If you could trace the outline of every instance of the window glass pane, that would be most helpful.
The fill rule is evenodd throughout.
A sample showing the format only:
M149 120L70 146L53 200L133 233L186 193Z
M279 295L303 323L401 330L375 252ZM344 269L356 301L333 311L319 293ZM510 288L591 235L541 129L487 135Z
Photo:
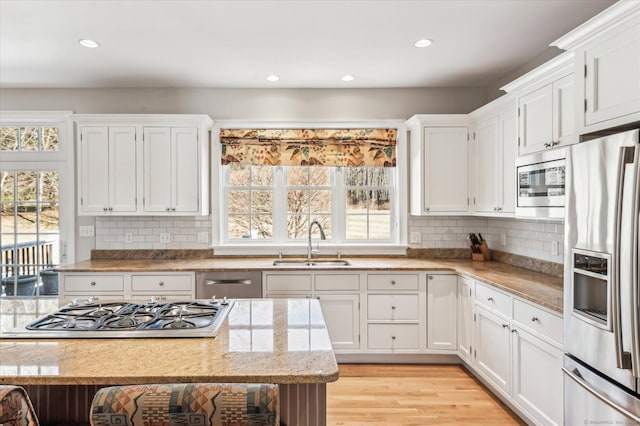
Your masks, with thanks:
M368 168L368 185L373 186L389 186L389 182L390 182L389 178L390 168L376 167Z
M259 239L271 239L273 234L272 215L256 215L252 221L251 237Z
M347 190L346 193L346 204L347 213L360 212L366 212L368 204L368 196L367 191L363 190Z
M250 172L251 166L240 165L234 164L230 164L232 165L226 166L228 169L228 174L229 186L248 186L250 183Z
M271 186L273 181L273 174L274 166L251 166L252 173L252 177L251 184L254 186Z
M39 151L39 142L38 127L20 127L20 150L25 151Z
M227 209L229 213L249 213L249 190L229 190L227 198Z
M372 213L379 212L390 212L390 190L374 190L370 192L371 196L371 200L369 204L369 208Z
M323 215L321 216L319 215L314 217L321 225L327 239L331 239L332 235L331 220L331 215ZM312 234L313 238L320 238L320 234L314 226Z
M309 167L303 166L287 166L287 186L304 186L308 185L309 181Z
M303 213L308 213L309 205L309 195L308 191L302 190L288 190L287 193L287 212L290 213L302 214Z
M331 168L327 167L309 167L309 184L312 186L331 186Z
M43 201L55 201L59 200L59 173L54 171L45 171L40 173L40 199Z
M369 215L369 239L386 239L390 238L390 215L384 214L379 214L375 215Z
M59 203L55 202L48 202L40 204L40 233L59 233Z
M17 206L17 221L18 227L17 231L19 234L30 233L36 233L38 224L38 205L35 203L19 203Z
M1 208L0 225L0 233L10 235L2 235L2 244L6 244L6 239L13 234L15 230L15 226L14 213L15 204L2 204Z
M228 238L233 239L250 238L250 215L228 215Z
M42 151L59 151L59 132L58 128L41 128L42 147Z
M331 199L332 195L330 190L309 190L310 212L313 213L331 213L331 205L332 207Z
M345 229L346 227L346 239L352 240L355 239L367 239L367 215L347 215L346 218Z
M7 127L0 127L0 151L14 151L18 149L18 132L17 128Z
M0 172L0 202L8 202L10 203L14 201L14 178L15 176L14 172Z
M356 168L343 167L344 182L346 186L363 186L367 185L367 168L360 167Z
M257 212L262 213L272 213L272 190L252 190L251 193L251 204L252 214Z
M18 201L35 201L37 197L37 172L28 171L26 172L17 172L18 184Z
M308 230L309 222L309 217L305 215L288 215L287 223L288 239L299 239L306 238Z

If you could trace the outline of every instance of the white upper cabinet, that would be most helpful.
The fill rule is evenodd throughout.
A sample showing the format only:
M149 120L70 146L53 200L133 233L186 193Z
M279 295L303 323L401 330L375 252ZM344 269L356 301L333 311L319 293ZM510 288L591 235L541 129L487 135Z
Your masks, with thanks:
M453 215L468 214L469 210L468 170L468 152L469 138L468 115L415 115L405 123L411 132L410 141L410 214L415 215L438 215L449 214Z
M143 154L144 160L144 212L189 213L197 214L200 210L199 202L200 175L198 171L199 151L198 133L196 128L144 127L144 134Z
M136 212L136 127L100 126L82 126L79 130L80 139L78 145L79 169L78 173L80 202L78 211L80 215L104 215L130 213Z
M472 173L473 178L472 197L472 202L475 214L493 216L506 216L513 215L515 211L515 161L517 149L517 120L515 99L511 96L507 95L469 114L473 120Z
M640 121L640 1L620 1L556 41L552 45L575 53L576 96L575 101L577 116L577 133L583 134Z
M505 86L502 89L515 95L518 99L518 156L570 144L577 143L577 135L575 131L575 100L574 89L575 85L573 72L574 66L574 53L568 52L560 55Z
M78 128L78 163L79 215L207 215L209 208L209 149L208 136L212 122L210 117L199 115L77 115L73 116Z

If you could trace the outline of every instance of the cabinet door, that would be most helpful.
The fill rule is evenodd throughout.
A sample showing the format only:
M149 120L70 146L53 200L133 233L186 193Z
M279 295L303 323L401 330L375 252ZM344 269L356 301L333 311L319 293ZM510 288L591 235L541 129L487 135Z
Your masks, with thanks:
M109 206L109 132L107 127L81 127L80 132L79 154L80 168L79 184L80 190L80 213L106 213Z
M144 127L144 134L143 152L144 164L144 212L167 212L171 211L171 196L172 188L171 165L171 129L168 127Z
M429 349L456 350L457 346L456 340L457 328L457 275L428 275L427 288L427 345Z
M586 68L585 94L586 100L585 124L590 125L631 114L640 112L640 58L640 22L636 22L636 24L612 37L602 37L602 41L589 46L585 52Z
M320 303L331 341L334 349L359 349L359 295L355 294L333 295L326 295L322 294L316 296Z
M458 299L457 322L457 331L458 354L468 362L472 364L473 358L472 354L473 338L473 290L474 284L473 279L458 277Z
M172 180L172 198L171 207L173 211L180 212L197 213L199 210L199 200L200 188L199 153L198 132L196 128L171 128Z
M109 206L113 212L136 212L137 208L136 201L137 174L136 151L136 132L135 127L109 127Z
M423 161L425 185L425 211L431 213L458 212L468 212L468 206L468 131L467 127L428 127L424 129L425 157Z
M499 195L501 195L501 199L499 203L500 213L512 214L515 213L516 195L516 173L515 160L518 154L517 145L518 132L517 127L517 113L514 107L512 110L501 114L499 118L499 130L501 143L502 161L502 175L498 182L500 188Z
M519 154L521 155L542 150L545 148L544 143L550 143L553 139L553 127L552 123L553 97L552 85L550 84L545 86L519 98L518 102L519 114Z
M563 425L563 400L562 351L527 332L520 328L513 327L512 332L512 361L513 383L512 397L522 409L542 424Z
M510 357L510 332L509 321L488 311L477 304L475 306L475 346L474 354L477 370L492 383L499 390L503 391L505 395L509 395L511 378Z
M575 89L574 75L572 74L555 81L552 85L553 95L553 141L558 145L568 145L579 142L577 140L575 121Z
M502 153L499 147L499 140L498 117L492 118L478 123L474 133L475 145L475 190L474 203L475 211L480 212L496 212L499 205L498 191L499 185L502 179L501 173Z

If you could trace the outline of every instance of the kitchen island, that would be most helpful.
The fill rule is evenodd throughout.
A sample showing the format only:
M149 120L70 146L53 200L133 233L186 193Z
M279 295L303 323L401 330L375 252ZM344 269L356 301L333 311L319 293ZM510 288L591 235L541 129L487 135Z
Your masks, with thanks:
M232 382L239 383L275 383L280 385L281 417L283 424L325 424L326 383L338 380L338 368L318 300L309 299L245 299L237 301L215 338L30 339L0 339L0 384L12 384L24 386L32 399L42 422L64 422L78 424L88 421L88 409L93 395L98 388L113 385L160 383ZM19 303L37 303L33 301L19 301ZM2 313L14 314L3 308Z

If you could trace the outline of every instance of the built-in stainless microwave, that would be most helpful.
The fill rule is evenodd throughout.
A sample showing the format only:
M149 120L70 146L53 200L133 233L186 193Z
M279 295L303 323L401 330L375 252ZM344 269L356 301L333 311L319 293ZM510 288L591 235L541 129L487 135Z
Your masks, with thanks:
M516 199L516 216L521 217L560 219L564 218L565 194L565 177L566 153L564 147L552 150L540 152L518 157L516 161L516 186L517 190Z

